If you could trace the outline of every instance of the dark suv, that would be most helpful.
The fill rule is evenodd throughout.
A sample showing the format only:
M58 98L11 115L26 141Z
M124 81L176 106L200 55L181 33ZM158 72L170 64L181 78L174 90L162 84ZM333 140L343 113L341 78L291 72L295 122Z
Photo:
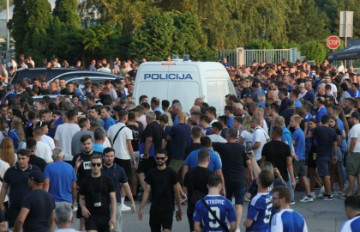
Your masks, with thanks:
M28 78L32 81L34 77L42 76L46 76L46 81L48 81L61 74L68 72L74 71L78 71L81 69L71 68L31 68L29 69L23 69L15 71L12 75L10 80L10 84L15 84L22 81L23 79Z

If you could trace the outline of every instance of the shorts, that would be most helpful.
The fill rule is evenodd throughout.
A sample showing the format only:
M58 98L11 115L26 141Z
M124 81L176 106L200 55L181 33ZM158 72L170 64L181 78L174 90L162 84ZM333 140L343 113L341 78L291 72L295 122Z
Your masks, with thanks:
M8 218L9 228L13 228L15 224L15 222L19 214L21 209L19 208L20 209L13 207L10 206L8 209L8 213L7 214Z
M100 232L110 232L109 222L110 220L110 215L94 214L93 214L87 219L85 219L85 228L87 231L91 230L95 230Z
M152 157L148 158L150 159L140 159L137 171L137 173L144 173L146 175L148 171L156 167L156 162L154 158Z
M316 161L315 163L316 157L316 152L312 149L311 149L308 154L307 161L307 166L311 168L316 168Z
M328 156L319 156L319 154L316 158L316 165L318 173L320 177L330 176L330 172L331 158Z
M356 152L352 152L351 154L348 154L346 161L346 170L347 174L354 176L360 174L360 153Z
M127 182L131 182L132 173L131 170L131 161L130 159L128 160L121 159L117 158L116 157L114 161L117 165L121 166L124 170L127 176L129 181Z
M171 159L170 162L169 168L170 166L176 173L180 173L178 172L180 171L182 167L184 162L183 160Z
M243 181L226 181L225 179L226 197L226 198L230 200L231 201L233 196L234 196L236 205L243 205L245 193L245 182Z
M173 221L173 212L150 212L150 216L149 223L151 230L151 232L160 232L164 230L165 229L167 229L171 230Z
M298 160L300 161L295 161L293 164L294 173L294 177L300 176L298 177L308 176L306 175L305 160Z

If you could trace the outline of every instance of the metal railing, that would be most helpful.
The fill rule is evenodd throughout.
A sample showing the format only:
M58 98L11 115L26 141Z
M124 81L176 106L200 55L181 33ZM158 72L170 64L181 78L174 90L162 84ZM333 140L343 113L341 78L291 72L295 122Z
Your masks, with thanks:
M228 61L233 65L250 65L254 62L261 63L265 62L268 63L281 63L282 59L284 59L293 63L298 59L306 59L301 54L296 48L284 49L251 49L238 48L234 49L228 49L219 51L219 60L223 60L223 57L227 57Z

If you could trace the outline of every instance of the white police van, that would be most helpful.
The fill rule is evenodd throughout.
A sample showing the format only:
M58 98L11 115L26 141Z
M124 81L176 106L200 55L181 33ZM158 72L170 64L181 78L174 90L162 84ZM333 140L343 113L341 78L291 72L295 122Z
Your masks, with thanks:
M222 64L217 62L197 62L178 60L171 60L173 61L155 62L148 62L141 64L136 76L135 87L132 101L138 104L140 95L147 95L149 100L153 97L157 97L161 100L168 99L170 102L175 99L180 100L184 112L188 112L193 105L196 98L203 98L210 106L214 106L217 110L217 112L222 114L225 106L225 95L230 94L236 94L235 89L230 79L228 72Z

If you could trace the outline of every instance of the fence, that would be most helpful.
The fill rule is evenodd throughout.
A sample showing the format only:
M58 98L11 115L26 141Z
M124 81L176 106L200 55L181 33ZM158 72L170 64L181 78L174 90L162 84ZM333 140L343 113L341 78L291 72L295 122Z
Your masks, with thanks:
M284 59L293 63L298 59L305 59L305 57L302 57L300 53L296 48L284 49L251 49L237 48L235 49L231 49L223 50L219 51L219 58L221 61L223 57L227 57L229 62L234 65L251 65L254 61L261 63L265 62L268 63L281 63L282 59Z

